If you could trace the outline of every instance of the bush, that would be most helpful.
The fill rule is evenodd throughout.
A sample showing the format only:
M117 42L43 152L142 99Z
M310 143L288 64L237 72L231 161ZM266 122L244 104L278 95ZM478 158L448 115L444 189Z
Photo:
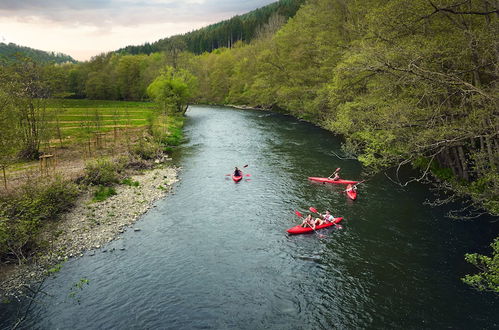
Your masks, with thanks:
M157 144L153 142L145 140L146 139L140 139L138 143L133 147L132 152L136 155L142 159L147 160L151 160L157 158L159 153L159 149Z
M119 182L122 175L124 168L124 164L120 161L113 161L105 159L101 159L87 164L85 170L85 175L81 182L86 184L99 185L110 185Z
M183 138L183 134L182 129L184 122L184 118L181 116L172 116L158 115L154 120L151 131L153 136L155 140L159 141L164 147L173 146L178 146L182 142Z
M493 249L491 257L474 253L465 255L465 260L477 267L480 271L479 273L471 275L467 275L461 280L465 283L473 287L479 291L490 291L499 294L499 236L491 244L492 249Z
M0 259L15 259L20 261L26 258L36 245L36 237L41 227L50 220L54 220L58 218L60 214L72 207L79 193L78 187L73 183L58 179L48 184L40 185L28 184L22 187L15 193L5 196L0 196Z

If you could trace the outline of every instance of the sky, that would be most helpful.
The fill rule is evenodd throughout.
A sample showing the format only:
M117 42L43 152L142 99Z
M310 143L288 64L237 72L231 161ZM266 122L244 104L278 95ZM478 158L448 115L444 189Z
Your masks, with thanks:
M185 33L255 9L276 1L276 0L84 0L0 0L0 42L16 44L42 50L64 53L80 61L88 60L93 56L130 45L140 45L146 42L153 42L173 35Z

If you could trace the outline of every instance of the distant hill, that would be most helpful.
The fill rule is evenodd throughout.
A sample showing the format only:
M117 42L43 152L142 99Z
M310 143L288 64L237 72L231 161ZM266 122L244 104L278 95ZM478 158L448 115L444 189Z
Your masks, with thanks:
M67 62L76 63L77 61L70 56L65 54L52 52L48 52L27 47L17 45L13 43L6 44L2 42L0 45L0 63L8 63L16 61L17 57L17 54L27 57L31 58L33 61L41 63L63 63Z
M262 28L269 20L274 15L278 15L286 19L293 17L305 0L281 0L242 15L235 16L231 18L182 35L178 35L159 40L153 43L148 43L138 46L127 46L116 51L115 53L136 55L139 54L148 54L174 48L180 48L196 54L200 54L204 52L210 52L215 49L222 47L230 47L237 41L242 41L249 42L257 36L258 30Z

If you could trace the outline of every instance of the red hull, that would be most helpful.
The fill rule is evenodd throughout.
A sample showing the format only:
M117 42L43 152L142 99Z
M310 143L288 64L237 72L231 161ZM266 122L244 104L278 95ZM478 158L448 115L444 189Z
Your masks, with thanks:
M241 180L243 176L236 176L232 175L232 179L236 182L242 181Z
M349 198L353 200L355 200L357 197L357 192L352 190L353 191L347 191L346 193L348 197Z
M288 233L292 235L308 233L313 232L313 229L310 227L302 227L301 225L297 225L287 230ZM315 230L316 230L328 227L334 225L338 223L344 218L340 217L337 217L339 218L336 218L331 222L326 223L322 225L316 226Z
M359 182L360 181L345 180L341 179L335 180L329 179L331 178L315 177L308 177L309 180L322 183L341 184L355 184Z

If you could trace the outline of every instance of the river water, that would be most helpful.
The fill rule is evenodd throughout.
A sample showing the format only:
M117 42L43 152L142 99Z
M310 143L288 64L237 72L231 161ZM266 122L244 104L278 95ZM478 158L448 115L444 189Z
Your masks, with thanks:
M362 169L357 161L337 158L333 152L340 153L340 140L326 131L290 117L265 112L194 106L188 111L185 132L187 140L175 159L182 169L173 194L158 202L136 225L141 231L128 231L121 239L106 246L107 252L68 261L56 277L46 280L44 291L32 307L23 326L30 329L330 329L387 328L402 329L441 328L475 329L499 327L499 301L495 296L478 293L461 283L460 278L474 269L462 259L465 252L490 253L488 245L497 234L499 226L486 217L472 222L445 219L446 208L430 208L422 204L431 197L426 186L414 184L402 189L380 175L359 186L359 196L355 202L347 200L339 186L315 184L307 180L307 176L328 176L337 166L342 168L342 178L361 179ZM329 208L335 216L344 216L342 227L323 229L317 234L287 236L286 229L300 222L293 210L306 214L309 206L322 210ZM3 304L0 317L2 327L8 327L18 306ZM247 178L236 184L227 175L234 166L246 165Z

